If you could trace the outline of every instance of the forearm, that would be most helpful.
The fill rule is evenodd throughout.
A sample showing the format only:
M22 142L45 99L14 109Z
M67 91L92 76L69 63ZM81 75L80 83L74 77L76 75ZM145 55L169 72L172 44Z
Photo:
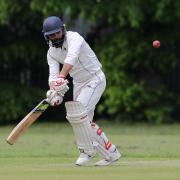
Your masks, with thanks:
M65 63L63 66L62 70L61 70L58 78L57 79L57 80L49 82L49 85L50 89L57 89L54 87L59 86L61 85L59 84L63 84L66 77L69 73L73 66L74 65L72 65Z
M65 63L63 66L62 70L60 72L60 76L65 77L68 75L73 66L73 65Z

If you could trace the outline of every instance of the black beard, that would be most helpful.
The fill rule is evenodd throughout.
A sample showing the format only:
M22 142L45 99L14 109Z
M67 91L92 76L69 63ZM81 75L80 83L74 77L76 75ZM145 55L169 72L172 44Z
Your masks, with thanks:
M52 46L57 48L61 47L61 49L64 42L64 34L63 37L59 39L51 40Z

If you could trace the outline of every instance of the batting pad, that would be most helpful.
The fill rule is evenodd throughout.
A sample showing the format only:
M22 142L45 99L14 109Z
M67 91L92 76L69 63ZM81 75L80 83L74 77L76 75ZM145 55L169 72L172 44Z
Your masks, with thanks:
M92 130L89 118L88 119L87 113L85 108L80 102L76 101L70 101L65 103L66 111L67 111L67 115L66 117L72 126L78 147L78 148L84 152L89 155L93 155L95 154L95 150L93 146L92 139Z
M115 146L114 144L110 143L110 142L103 131L102 130L96 123L91 123L91 127L93 131L93 140L98 143L96 144L98 145L94 146L97 151L99 155L102 159L111 160L111 151L114 151L116 147Z

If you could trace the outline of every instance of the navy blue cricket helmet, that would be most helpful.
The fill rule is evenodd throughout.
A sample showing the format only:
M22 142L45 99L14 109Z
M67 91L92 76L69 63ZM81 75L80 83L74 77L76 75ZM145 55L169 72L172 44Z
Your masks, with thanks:
M57 47L62 47L63 41L64 43L65 33L65 27L62 20L59 17L55 16L52 16L48 17L44 20L43 25L43 31L44 37L47 42L54 47L59 48ZM61 39L50 40L49 37L49 35L51 35L55 33L57 33L58 32L62 32L63 35Z

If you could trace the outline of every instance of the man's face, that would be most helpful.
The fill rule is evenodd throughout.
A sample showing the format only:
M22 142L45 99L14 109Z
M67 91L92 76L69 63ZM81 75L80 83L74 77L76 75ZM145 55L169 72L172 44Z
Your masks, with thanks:
M62 32L56 32L56 33L49 35L49 39L52 40L61 39L63 35Z

